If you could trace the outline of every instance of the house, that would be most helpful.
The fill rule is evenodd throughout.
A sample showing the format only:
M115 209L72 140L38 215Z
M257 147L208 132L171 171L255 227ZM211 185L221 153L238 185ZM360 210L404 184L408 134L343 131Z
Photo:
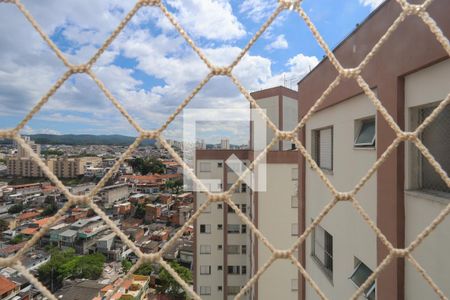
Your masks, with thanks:
M145 216L144 218L145 222L150 223L160 218L163 206L160 204L147 204L145 207Z
M3 300L8 300L13 298L19 291L19 287L12 281L5 277L0 275L0 299Z

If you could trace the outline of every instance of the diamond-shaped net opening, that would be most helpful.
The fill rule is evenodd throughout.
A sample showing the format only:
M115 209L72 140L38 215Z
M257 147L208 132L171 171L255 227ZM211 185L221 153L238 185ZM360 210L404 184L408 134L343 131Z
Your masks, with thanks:
M20 261L24 253L43 236L56 223L58 218L72 206L78 204L88 205L135 254L138 259L120 282L127 280L142 266L149 263L160 265L179 285L191 298L200 299L200 297L172 266L163 259L165 253L211 203L226 203L248 227L258 240L268 248L271 254L268 260L236 295L239 299L270 266L275 260L282 259L291 260L302 275L322 299L327 298L311 277L293 254L330 211L342 201L349 201L387 247L388 255L353 295L352 299L358 298L388 264L397 257L405 257L419 272L440 298L446 298L433 280L413 257L411 253L445 218L450 211L450 204L404 249L395 249L378 228L375 222L365 213L357 199L357 193L370 177L400 143L407 141L413 144L428 162L430 173L432 169L442 180L441 188L448 189L450 185L450 178L430 151L419 137L448 104L450 100L450 94L434 110L425 112L423 123L414 132L405 132L398 125L361 75L364 68L399 25L409 16L415 16L424 22L445 50L450 56L450 43L426 10L433 1L427 0L420 4L411 4L404 0L397 0L402 10L398 17L357 67L351 68L344 67L328 46L302 6L302 0L280 0L273 12L254 35L233 62L227 66L217 66L211 63L168 9L164 3L159 0L141 0L137 2L93 56L82 65L74 65L49 37L23 4L18 0L0 0L5 5L15 5L61 61L67 69L20 123L13 129L0 131L0 137L13 139L27 151L34 162L39 165L43 172L68 199L67 203L13 256L6 258L0 258L0 266L15 268L49 299L57 298L29 272ZM184 162L180 156L161 135L174 118L191 100L211 77L219 75L229 77L253 108L260 109L259 105L232 72L248 51L283 10L291 10L297 13L309 28L338 74L336 78L322 94L293 131L281 132L262 110L259 111L266 121L269 129L274 131L275 138L231 187L226 192L210 193ZM144 6L153 6L160 10L208 68L210 72L206 79L195 88L160 129L153 131L144 130L130 115L92 70L93 66L125 27ZM93 80L115 108L124 116L139 135L135 141L93 190L87 195L78 196L71 193L21 137L19 133L30 120L48 101L51 96L73 75L79 73L84 73ZM160 143L177 162L185 168L188 175L209 197L161 250L155 253L143 253L130 239L92 200L106 182L117 170L120 164L139 144L143 139L157 139ZM298 151L321 179L333 197L290 248L282 250L276 249L232 200L231 191L238 187L251 169L256 165L271 146L281 140L289 140L297 146ZM336 189L297 137L298 132L302 129L318 107L339 84L343 79L354 79L395 133L396 137L392 144L354 188L349 191L340 191ZM119 283L105 294L110 298L120 287Z

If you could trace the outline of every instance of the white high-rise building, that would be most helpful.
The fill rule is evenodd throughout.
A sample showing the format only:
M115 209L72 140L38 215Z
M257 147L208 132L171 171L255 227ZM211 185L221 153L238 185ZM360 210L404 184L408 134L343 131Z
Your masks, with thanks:
M267 261L271 254L265 245L261 243L228 205L220 202L211 204L205 212L200 215L195 225L196 236L194 250L194 287L203 299L232 299L246 283ZM288 151L293 147L280 143L267 155L267 190L263 192L252 191L245 183L241 183L231 199L277 248L283 249L289 247L295 242L298 232L298 151ZM230 150L226 151L208 150L196 150L196 174L201 179L215 180L210 186L212 191L227 191L239 176L228 167L225 162L232 154L236 156L248 166L254 157L253 150ZM246 293L244 299L298 299L298 271L290 262L285 260L274 263L265 273L254 287ZM296 113L298 104L296 98L297 92L281 87L276 87L251 94L262 108L266 109L269 116L277 116L273 119L280 130L292 130L296 123ZM196 208L208 200L205 193L196 193ZM222 139L221 144L223 149L229 148L229 139Z
M230 145L229 140L228 138L222 138L221 141L221 149L226 150L230 149Z

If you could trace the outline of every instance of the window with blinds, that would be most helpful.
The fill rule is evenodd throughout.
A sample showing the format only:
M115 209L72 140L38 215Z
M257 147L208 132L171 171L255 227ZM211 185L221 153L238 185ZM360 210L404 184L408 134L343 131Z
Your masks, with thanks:
M327 127L322 129L312 130L312 153L313 157L320 168L328 170L333 170L333 127Z
M313 229L311 237L312 240L311 245L311 254L314 258L314 259L329 278L332 279L333 269L333 238L331 234L330 234L319 225L318 225Z

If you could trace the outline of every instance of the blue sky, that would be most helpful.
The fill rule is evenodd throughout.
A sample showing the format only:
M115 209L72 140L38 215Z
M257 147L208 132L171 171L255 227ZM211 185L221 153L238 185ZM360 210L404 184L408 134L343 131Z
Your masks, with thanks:
M207 68L161 13L155 8L144 8L135 17L95 65L93 70L129 112L146 129L157 129L208 72ZM14 127L66 69L13 5L0 4L0 17L3 21L0 30L0 129ZM277 0L165 0L165 4L212 62L224 66L231 62L276 7ZM285 84L291 87L322 59L323 52L304 23L295 12L284 11L251 49L233 72L249 91ZM23 2L46 32L72 63L83 63L93 54L133 5L134 1L108 0L43 0L38 2L30 0ZM77 75L69 79L29 123L22 133L75 133L136 135L133 129L111 105L91 80L84 75ZM305 0L302 5L332 49L354 29L356 24L362 22L382 0ZM188 107L193 108L248 108L248 103L228 78L218 77L210 81ZM210 142L217 142L220 136L229 136L234 143L246 143L248 132L218 125L215 131L210 126L204 133L199 129L199 136ZM178 116L165 134L169 138L180 138L182 118Z

